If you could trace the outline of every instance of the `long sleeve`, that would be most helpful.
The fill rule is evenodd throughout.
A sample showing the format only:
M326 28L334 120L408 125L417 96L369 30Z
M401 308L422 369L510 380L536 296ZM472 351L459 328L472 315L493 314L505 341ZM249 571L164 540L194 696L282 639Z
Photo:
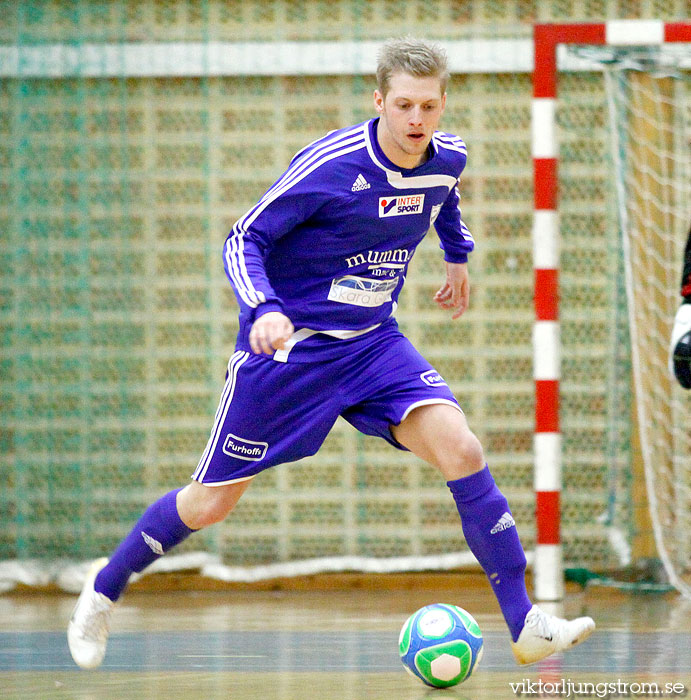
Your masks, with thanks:
M444 257L446 261L454 263L465 263L468 259L468 255L474 248L474 240L469 230L462 219L459 204L460 197L457 185L451 189L447 198L443 204L434 223L435 227L440 239L440 246L444 251Z
M243 217L236 222L224 244L223 253L225 271L234 290L242 312L253 319L270 311L283 311L283 304L273 288L267 274L266 260L277 241L309 219L326 200L326 193L321 194L309 175L297 176L291 167Z

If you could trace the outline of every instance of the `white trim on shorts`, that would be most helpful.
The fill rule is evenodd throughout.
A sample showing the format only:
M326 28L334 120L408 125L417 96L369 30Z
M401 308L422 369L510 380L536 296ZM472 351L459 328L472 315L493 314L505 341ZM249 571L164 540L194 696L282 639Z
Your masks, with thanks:
M249 476L241 477L229 480L217 482L198 482L205 486L210 487L215 487L233 484L251 480L257 475L251 475ZM192 479L196 480L193 475Z
M415 402L408 406L400 420L399 424L403 422L412 411L417 408L424 405L445 404L452 406L463 414L462 410L458 404L447 399L439 398L432 398Z
M204 452L196 469L191 478L202 483L216 448L220 435L221 429L223 425L233 398L237 380L237 375L240 368L249 358L250 353L246 351L237 351L231 357L228 364L228 375L215 417L214 425Z

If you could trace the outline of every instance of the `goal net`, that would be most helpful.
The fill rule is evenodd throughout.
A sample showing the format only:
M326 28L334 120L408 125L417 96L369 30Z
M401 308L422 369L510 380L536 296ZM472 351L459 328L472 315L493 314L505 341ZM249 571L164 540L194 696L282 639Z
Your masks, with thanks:
M616 199L616 214L623 257L623 277L619 283L620 297L625 292L633 381L632 417L641 449L633 453L633 474L644 475L650 523L656 551L670 582L687 596L691 596L691 394L681 389L670 374L668 356L671 325L681 300L679 292L684 248L691 223L691 104L688 72L691 67L691 45L682 43L657 47L579 49L580 55L599 62L603 68L608 117L611 171ZM645 517L634 523L639 530L645 529Z

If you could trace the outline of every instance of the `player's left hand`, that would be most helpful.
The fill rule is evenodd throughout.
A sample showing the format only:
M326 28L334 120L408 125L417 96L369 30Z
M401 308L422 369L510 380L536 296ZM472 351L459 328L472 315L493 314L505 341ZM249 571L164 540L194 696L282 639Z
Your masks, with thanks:
M446 262L446 280L444 285L438 290L434 296L434 300L440 308L455 310L451 319L457 319L466 311L469 305L469 298L470 290L467 263L454 263Z

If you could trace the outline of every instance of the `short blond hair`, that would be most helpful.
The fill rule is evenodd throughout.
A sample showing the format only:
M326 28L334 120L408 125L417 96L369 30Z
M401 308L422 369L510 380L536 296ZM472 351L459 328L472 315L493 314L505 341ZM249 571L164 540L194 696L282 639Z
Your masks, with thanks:
M408 36L387 40L380 48L376 73L378 91L385 97L389 89L392 76L397 73L401 72L418 77L439 77L442 95L445 93L449 77L447 52L439 45Z

